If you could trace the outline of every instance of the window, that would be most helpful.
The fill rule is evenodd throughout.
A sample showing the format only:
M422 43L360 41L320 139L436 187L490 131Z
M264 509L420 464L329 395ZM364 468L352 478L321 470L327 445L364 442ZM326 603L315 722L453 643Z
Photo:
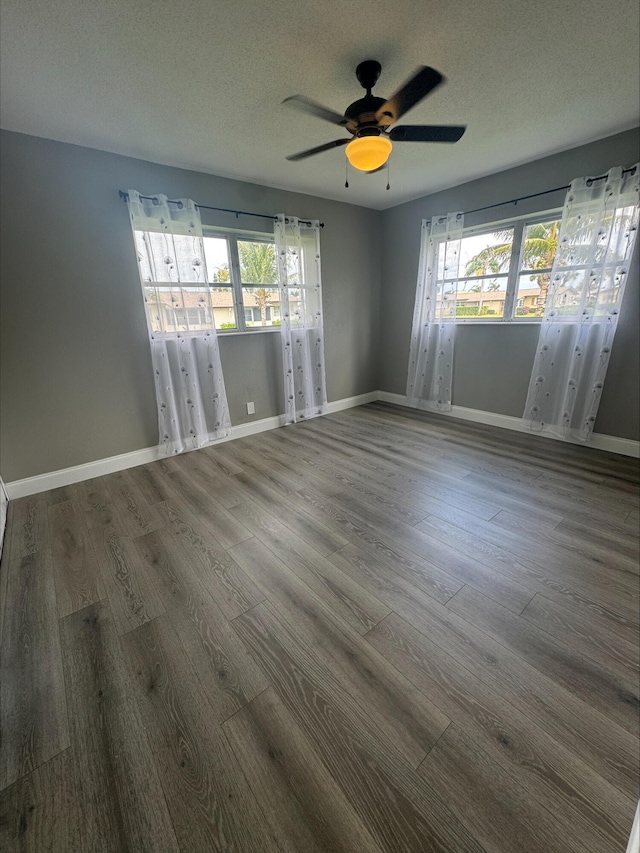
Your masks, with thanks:
M214 326L219 332L276 330L281 324L277 262L274 239L270 235L205 229L203 239L208 281L198 281L197 268L185 260L193 257L191 246L193 237L175 235L171 238L179 249L176 253L182 265L178 270L172 262L155 269L150 258L160 258L166 255L165 236L159 232L136 231L135 235L144 285L145 297L155 331L204 331ZM295 299L301 291L292 291L293 319L300 314L302 299Z
M204 241L205 255L211 287L215 324L219 332L266 330L280 325L280 312L277 263L274 240L266 235L250 235L237 232L217 232L210 230L205 232Z
M559 212L544 216L523 218L502 223L490 230L485 227L465 229L461 240L458 270L448 268L447 243L442 241L437 248L437 302L440 316L455 316L458 321L484 322L489 321L522 321L539 319L543 316L557 244L560 221Z
M209 300L209 288L207 282L200 278L202 266L197 256L194 260L193 237L184 235L172 235L171 240L175 249L168 255L166 235L160 232L135 230L135 237L145 298L153 331L158 332L206 331L212 327L213 321Z
M543 221L524 225L517 285L517 306L515 312L515 319L522 317L534 318L543 316L551 277L551 271L556 251L560 220L554 217Z
M211 284L211 298L216 329L222 331L238 328L236 320L236 306L231 276L229 244L226 237L210 236L205 235L203 240L208 277Z

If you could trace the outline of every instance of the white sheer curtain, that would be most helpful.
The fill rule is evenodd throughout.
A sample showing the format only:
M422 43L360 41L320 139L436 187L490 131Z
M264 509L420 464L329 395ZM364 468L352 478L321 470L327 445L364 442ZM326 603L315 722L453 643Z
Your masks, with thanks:
M199 447L230 432L230 419L213 315L211 296L206 267L199 211L193 201L186 199L170 204L164 194L145 199L136 191L128 190L128 202L146 311L157 399L160 443L171 455Z
M325 373L320 254L319 223L313 220L310 224L300 222L296 217L277 215L274 228L278 267L281 314L281 325L286 423L290 424L325 413L327 408Z
M407 385L407 404L411 407L434 411L451 411L452 377L455 330L457 282L459 271L460 246L464 222L463 213L456 212L433 218L430 225L425 219L422 223L420 258L411 338Z
M523 417L526 424L532 429L583 441L589 440L593 430L614 338L638 226L638 168L625 172L619 167L611 170L604 180L580 178L573 182L566 197L549 291Z

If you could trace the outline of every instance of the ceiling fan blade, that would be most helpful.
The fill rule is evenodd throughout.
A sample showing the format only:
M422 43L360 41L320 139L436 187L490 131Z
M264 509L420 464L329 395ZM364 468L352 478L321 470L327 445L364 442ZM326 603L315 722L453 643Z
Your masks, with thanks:
M421 66L411 79L410 79L388 100L376 111L376 118L379 125L387 126L396 121L445 80L443 75L433 68L426 66Z
M451 143L456 142L462 137L466 130L466 126L413 126L406 125L402 126L396 126L389 131L389 138L394 142L400 141L421 142L447 142Z
M295 95L285 99L282 103L301 111L308 113L334 124L344 126L348 120L344 116L302 95Z
M297 161L331 149L346 144L352 140L349 138L332 141L323 145L312 148L286 157L287 160L292 161Z

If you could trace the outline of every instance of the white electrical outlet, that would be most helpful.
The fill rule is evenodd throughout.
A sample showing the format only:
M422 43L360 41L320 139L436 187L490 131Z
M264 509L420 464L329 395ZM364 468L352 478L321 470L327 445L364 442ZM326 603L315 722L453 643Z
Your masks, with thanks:
M246 407L247 405L247 414L254 414L255 412L255 406L254 402L247 402Z

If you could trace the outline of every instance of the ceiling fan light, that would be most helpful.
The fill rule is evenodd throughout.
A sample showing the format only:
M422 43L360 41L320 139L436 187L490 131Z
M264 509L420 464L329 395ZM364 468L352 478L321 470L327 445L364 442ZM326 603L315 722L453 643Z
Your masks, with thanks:
M392 142L387 136L369 136L357 137L350 141L345 150L346 155L351 165L355 168L364 171L371 171L380 167L385 164L392 150Z

